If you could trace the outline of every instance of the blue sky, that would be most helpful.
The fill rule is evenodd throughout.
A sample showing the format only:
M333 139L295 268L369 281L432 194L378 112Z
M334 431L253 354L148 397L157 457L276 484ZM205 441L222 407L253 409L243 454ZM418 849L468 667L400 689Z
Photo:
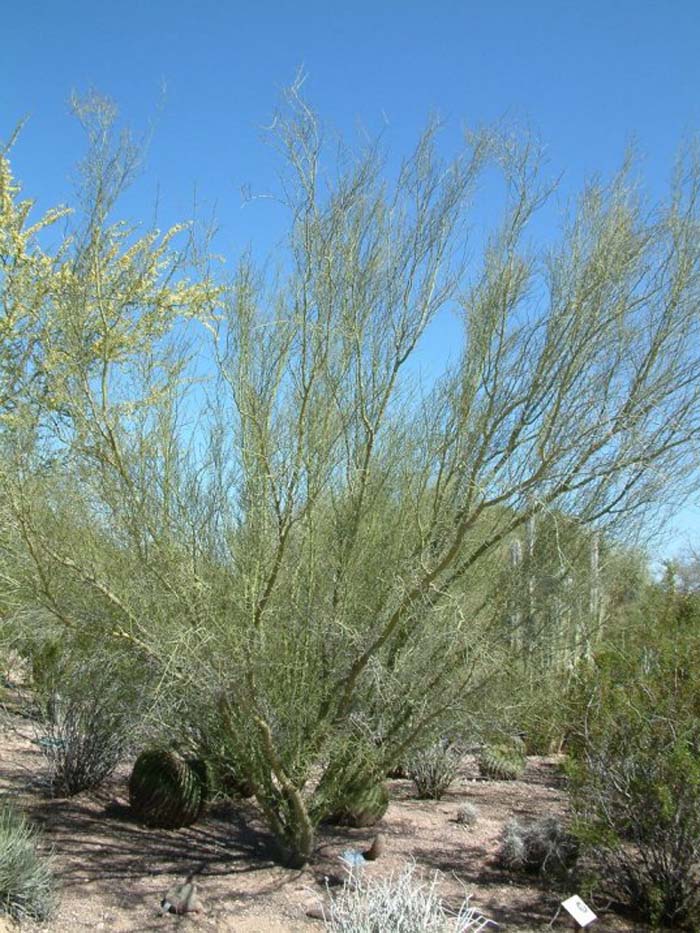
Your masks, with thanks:
M0 139L7 137L21 117L30 117L13 154L14 169L43 208L71 197L71 169L81 154L82 134L68 116L68 94L93 87L115 99L125 120L137 129L155 124L147 165L128 201L128 209L145 216L158 196L164 223L190 215L195 187L201 207L216 210L221 229L217 248L232 255L248 241L268 243L280 219L269 201L241 208L241 186L263 193L274 184L274 157L261 142L261 127L270 119L281 88L288 84L301 64L308 71L307 94L324 117L345 133L361 124L371 130L383 128L392 151L408 148L431 111L446 117L455 139L460 127L505 119L531 123L545 141L552 170L563 173L563 190L574 190L591 171L613 171L630 139L636 140L645 179L654 194L663 191L680 140L700 130L700 9L694 0L607 0L548 0L472 2L399 0L256 2L93 0L5 2L0 40ZM692 537L700 544L700 509L680 515L666 552Z

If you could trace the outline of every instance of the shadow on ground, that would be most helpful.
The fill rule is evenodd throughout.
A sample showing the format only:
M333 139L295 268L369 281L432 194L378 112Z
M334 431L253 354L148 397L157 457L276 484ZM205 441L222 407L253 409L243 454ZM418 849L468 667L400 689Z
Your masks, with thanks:
M164 878L169 876L183 880L192 873L209 886L230 892L239 906L252 899L276 891L286 882L294 880L295 873L287 872L264 885L257 885L255 896L235 885L235 876L263 871L275 867L272 837L257 827L251 808L245 804L222 803L211 807L205 820L193 826L177 830L146 828L133 818L130 808L120 800L105 794L93 794L70 798L35 800L30 809L32 819L43 828L46 843L62 853L58 876L62 889L81 888L109 891L118 911L156 909Z

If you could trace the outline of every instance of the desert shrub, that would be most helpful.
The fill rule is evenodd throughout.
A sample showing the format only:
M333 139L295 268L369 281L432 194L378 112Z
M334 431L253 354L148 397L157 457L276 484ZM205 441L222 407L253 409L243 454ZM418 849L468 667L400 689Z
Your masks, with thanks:
M467 803L458 809L454 820L460 825L466 828L472 828L477 824L479 816L478 809L475 805Z
M568 685L566 677L559 675L551 675L542 679L547 681L546 686L537 690L537 696L531 698L519 718L519 725L522 730L526 754L545 756L559 754L564 746L569 729L568 708L566 701Z
M43 921L48 918L55 904L55 884L49 859L37 853L37 832L22 814L5 802L0 807L0 909L17 919L30 918Z
M696 737L676 736L677 723L657 724L651 729L635 728L622 735L623 723L616 734L586 751L584 763L573 771L575 806L578 816L578 832L596 864L603 883L615 895L635 906L650 920L695 929L700 921L700 879L696 870L700 860L700 758Z
M165 749L151 749L141 753L135 762L129 783L129 800L133 811L146 825L164 828L178 828L192 824L200 815L206 802L208 794L207 764L197 759L185 759L173 751Z
M325 923L326 929L334 933L419 933L463 933L482 930L491 922L465 900L456 916L448 912L437 891L440 876L437 872L429 882L419 877L414 864L408 864L399 874L383 879L369 879L362 873L352 873L339 895L331 901Z
M416 754L409 763L408 772L416 787L418 798L440 800L456 776L460 763L461 757L455 747L443 742L438 742L427 749Z
M45 684L41 700L45 713L40 728L42 732L38 742L51 767L49 783L53 796L70 796L97 787L112 773L127 749L134 734L139 708L136 679L129 680L127 674L117 661L98 654L92 658L66 661L55 666Z
M386 776L390 779L404 779L409 776L407 768L403 763L391 766L387 772Z
M325 770L315 792L316 806L312 811L312 818L315 823L324 822L365 828L374 825L384 816L389 804L389 791L384 779L386 769L381 746L374 735L355 730L340 739L333 751L333 760Z
M23 682L31 684L35 691L40 691L51 679L62 653L62 633L49 613L35 607L28 607L20 604L7 607L0 633L0 652L9 650L14 658L17 671Z
M575 836L563 828L559 820L549 817L524 826L515 819L506 824L502 833L497 858L498 864L510 870L539 874L552 878L567 877L577 860L579 845Z
M180 729L194 757L207 763L210 796L237 797L248 798L254 795L254 786L245 773L245 738L239 734L234 736L228 725L220 703L214 697L188 696L183 709L176 714Z
M505 742L486 746L480 754L478 763L480 773L485 777L496 780L517 780L525 770L526 760L522 744L514 742Z
M577 759L570 767L571 786L579 834L596 865L604 885L616 896L637 907L649 920L696 929L700 918L700 879L696 871L700 860L700 731L695 721L689 721L653 704L635 709L632 697L622 698L622 687L615 702L616 716L606 717L607 730L595 730L577 753Z
M578 735L572 745L571 788L578 835L596 866L602 885L610 894L630 903L652 922L697 929L700 924L700 740L700 696L695 675L700 658L700 639L697 634L700 606L691 611L685 599L670 607L655 606L656 618L644 618L644 626L631 637L600 655L580 684L581 703L587 709Z

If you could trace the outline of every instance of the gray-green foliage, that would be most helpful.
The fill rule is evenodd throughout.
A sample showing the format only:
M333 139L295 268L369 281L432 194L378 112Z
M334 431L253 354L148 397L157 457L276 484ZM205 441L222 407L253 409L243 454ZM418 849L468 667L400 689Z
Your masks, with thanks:
M459 825L469 829L473 828L477 824L479 817L479 812L477 807L473 804L467 803L459 808L455 816L455 820Z
M164 711L168 719L163 732L180 739L192 752L193 756L206 762L209 776L211 794L229 797L251 797L254 790L244 771L246 756L245 751L248 741L247 736L232 734L228 724L225 704L222 699L204 694L195 687L192 691L180 695L176 709Z
M578 858L579 844L575 836L565 829L557 818L548 817L525 825L516 820L512 820L505 826L501 836L497 859L498 863L509 870L530 872L561 879L565 878L574 866Z
M437 891L440 877L437 873L429 880L421 877L414 864L408 864L398 873L386 879L368 878L361 874L353 874L344 885L340 894L330 900L324 927L332 933L401 933L476 933L492 923L465 899L456 914L448 908Z
M440 800L454 780L458 772L461 756L458 749L444 741L438 741L428 748L415 753L411 758L408 764L408 772L416 787L418 798Z
M357 778L375 781L473 702L513 646L505 646L497 580L511 542L534 518L552 514L581 526L626 525L687 477L700 424L698 165L691 155L667 199L652 211L642 204L627 164L608 184L593 180L567 212L559 234L537 248L527 226L552 191L540 173L535 142L493 130L470 136L454 160L440 156L439 126L431 124L389 183L379 144L328 153L317 117L294 86L273 126L284 161L281 195L290 217L282 262L237 258L214 283L206 247L111 222L123 180L132 173L134 153L113 131L113 109L92 102L78 108L91 142L79 219L56 255L45 255L27 219L5 159L0 204L0 297L9 306L37 309L30 321L16 319L16 332L42 364L42 390L1 409L0 522L4 560L2 610L8 618L39 606L65 632L90 632L94 643L127 647L157 670L159 702L196 688L220 709L240 770L283 850L299 862L311 857L316 825L354 793ZM503 175L502 214L478 259L466 263L464 246L476 182L487 165ZM421 386L414 365L428 329L452 309L463 326L449 365ZM2 346L3 360L11 360L12 333ZM18 370L11 385L35 385ZM2 271L20 264L22 276Z
M67 652L62 658L55 657L50 667L43 668L38 696L43 706L41 721L36 726L39 745L50 765L49 786L54 796L70 796L99 787L112 773L131 744L136 740L140 724L139 719L144 707L141 691L146 684L136 666L107 653L95 646L88 657L80 654L76 657Z
M0 805L0 909L19 920L27 919L46 920L50 915L56 903L55 882L49 857L37 853L38 834L25 817L12 805L2 801Z

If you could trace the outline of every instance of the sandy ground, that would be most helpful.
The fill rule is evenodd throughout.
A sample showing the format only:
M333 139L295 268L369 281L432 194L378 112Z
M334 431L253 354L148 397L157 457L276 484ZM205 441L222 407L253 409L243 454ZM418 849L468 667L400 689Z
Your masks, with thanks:
M380 826L372 830L321 828L315 861L300 872L274 865L269 838L252 804L226 802L211 805L205 816L191 828L173 831L147 829L132 819L127 800L128 761L100 791L68 799L49 799L43 794L39 778L47 770L30 721L6 708L0 718L0 794L13 796L44 830L44 848L52 849L62 893L57 915L47 924L23 923L21 931L144 931L177 929L245 933L323 933L323 921L307 917L307 910L322 905L327 881L342 877L341 853L348 847L366 849L378 828L386 837L386 852L364 870L370 875L383 876L399 870L411 859L429 876L437 870L443 874L439 888L448 901L457 905L466 891L473 905L498 923L501 930L573 929L571 921L557 908L562 897L576 892L551 893L533 879L510 874L498 868L493 859L502 827L510 818L528 819L566 813L562 779L556 759L532 758L521 781L501 782L480 780L474 760L466 758L451 791L439 802L415 800L413 783L407 780L390 781L392 803ZM166 890L196 870L204 912L181 917L159 914L159 903ZM631 931L644 929L596 906L601 920L591 928L597 931ZM476 826L470 830L455 822L456 812L467 802L476 805L480 815Z

